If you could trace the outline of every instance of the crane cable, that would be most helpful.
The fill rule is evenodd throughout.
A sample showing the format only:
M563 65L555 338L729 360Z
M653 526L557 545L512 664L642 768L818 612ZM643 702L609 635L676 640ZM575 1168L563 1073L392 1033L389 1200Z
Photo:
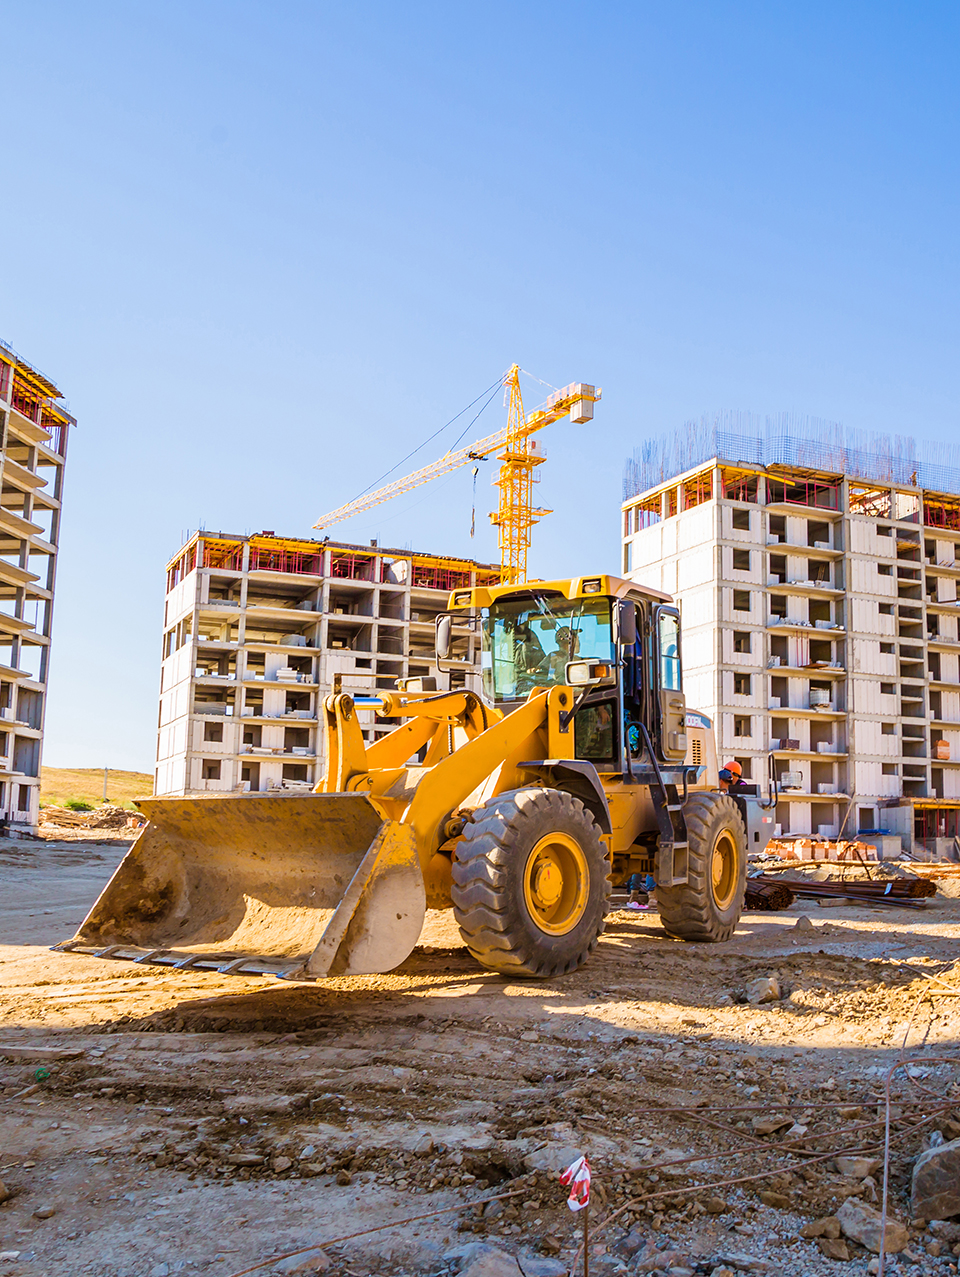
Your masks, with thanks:
M378 478L366 486L352 501L356 501L376 486L407 461L468 411L485 396L499 389L503 382L503 376L499 376L495 383L482 392L451 419L425 439L415 448ZM461 440L469 425L460 436L456 442ZM473 422L480 415L479 411Z

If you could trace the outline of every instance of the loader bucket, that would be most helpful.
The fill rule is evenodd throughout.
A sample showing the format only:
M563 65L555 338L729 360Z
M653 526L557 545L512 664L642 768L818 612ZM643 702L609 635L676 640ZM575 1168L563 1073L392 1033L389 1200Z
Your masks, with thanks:
M317 794L284 796L256 794L143 800L139 805L149 820L73 939L57 949L177 967L308 980L324 976L387 972L404 960L416 945L426 912L424 884L410 827L383 818L363 794Z

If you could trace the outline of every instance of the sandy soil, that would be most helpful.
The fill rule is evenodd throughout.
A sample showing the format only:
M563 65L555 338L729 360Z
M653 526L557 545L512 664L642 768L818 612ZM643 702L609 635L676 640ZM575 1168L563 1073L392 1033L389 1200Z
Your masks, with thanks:
M643 1271L633 1250L662 1246L662 1270L711 1273L723 1260L735 1270L815 1274L865 1273L868 1252L851 1245L849 1263L828 1259L798 1232L805 1222L834 1212L845 1197L875 1198L878 1174L844 1174L817 1155L877 1145L876 1100L905 1037L915 1066L894 1084L901 1123L933 1113L925 1128L894 1139L893 1212L906 1221L910 1163L932 1128L950 1133L960 1105L960 1069L922 1057L959 1059L960 1004L927 978L933 973L959 985L960 900L936 898L925 910L800 903L782 914L748 914L728 944L690 947L666 938L654 913L614 912L591 964L570 978L516 983L480 969L463 948L449 914L431 914L416 953L393 974L308 985L154 969L50 952L47 947L72 933L127 846L117 842L0 843L0 1176L12 1196L0 1209L0 1252L0 1273L148 1277L198 1270L225 1277L267 1260L260 1273L290 1272L270 1257L325 1242L329 1273L452 1273L467 1260L456 1249L481 1240L518 1255L526 1277L548 1277L573 1260L581 1222L566 1209L556 1167L587 1150L595 1170L594 1225L622 1201L650 1195L594 1239L591 1274ZM889 1272L956 1272L952 1246L920 1227ZM338 1244L348 1234L512 1188L522 1191L498 1206L462 1211ZM758 1110L716 1111L760 1104L791 1115L803 1128L807 1163L783 1146L786 1132L757 1130ZM760 1006L744 1001L751 980L774 975L782 998ZM781 1167L778 1177L714 1190L685 1188Z

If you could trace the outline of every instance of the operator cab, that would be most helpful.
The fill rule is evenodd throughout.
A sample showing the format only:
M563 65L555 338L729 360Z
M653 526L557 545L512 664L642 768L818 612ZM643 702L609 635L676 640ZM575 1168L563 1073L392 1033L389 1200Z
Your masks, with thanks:
M538 690L567 685L575 689L577 709L574 719L574 757L592 762L599 772L630 774L633 762L644 754L644 725L663 764L681 765L687 748L681 660L679 615L668 596L639 588L635 583L611 576L457 591L450 600L454 608L472 607L479 612L482 686L485 698L509 712Z

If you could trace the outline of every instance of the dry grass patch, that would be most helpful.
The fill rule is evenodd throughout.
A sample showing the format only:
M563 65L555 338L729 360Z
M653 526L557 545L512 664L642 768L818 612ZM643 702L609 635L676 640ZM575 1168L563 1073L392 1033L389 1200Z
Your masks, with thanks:
M41 770L41 788L40 801L43 806L64 806L70 799L88 803L94 808L100 806L103 800L103 769L63 769L43 766ZM149 797L153 790L153 778L151 774L132 771L109 770L107 787L108 803L134 810L132 799Z

